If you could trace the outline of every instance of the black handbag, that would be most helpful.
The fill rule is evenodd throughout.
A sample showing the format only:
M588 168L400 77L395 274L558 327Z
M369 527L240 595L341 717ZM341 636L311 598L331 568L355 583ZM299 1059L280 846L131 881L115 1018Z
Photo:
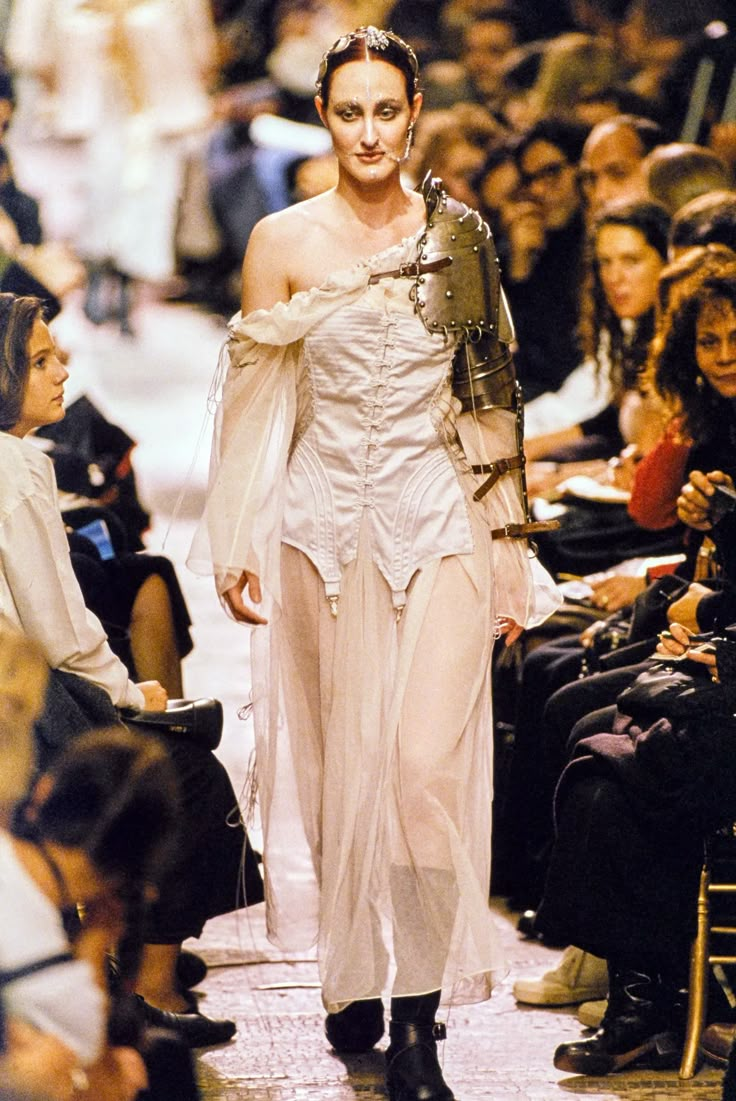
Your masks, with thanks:
M220 745L223 727L223 709L220 701L213 698L199 698L194 700L170 699L165 711L144 711L130 708L122 709L120 713L124 722L153 728L162 734L191 738L210 750L214 750Z
M667 612L670 606L687 592L690 582L675 575L664 575L648 585L629 608L612 613L593 634L585 653L582 675L607 671L639 663L655 653L657 642L657 634L668 626Z
M617 697L616 706L621 713L639 722L649 723L661 717L671 720L732 718L736 705L736 683L713 682L706 667L696 662L670 663L666 661L651 664L651 668L645 670Z

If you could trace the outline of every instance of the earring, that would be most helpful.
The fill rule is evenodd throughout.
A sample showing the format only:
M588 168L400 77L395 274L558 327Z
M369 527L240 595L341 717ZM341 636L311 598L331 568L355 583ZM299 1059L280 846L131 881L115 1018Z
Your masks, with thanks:
M414 128L414 122L412 121L409 125L407 131L404 153L403 154L402 161L406 161L410 154L413 142Z
M696 387L698 390L702 390L705 384L705 381L703 376L699 371L696 375L695 382Z

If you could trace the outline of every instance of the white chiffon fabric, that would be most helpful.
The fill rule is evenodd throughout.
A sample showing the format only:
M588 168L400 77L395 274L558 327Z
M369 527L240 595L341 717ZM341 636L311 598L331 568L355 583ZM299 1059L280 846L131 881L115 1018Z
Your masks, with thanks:
M324 1006L332 1012L356 999L442 990L447 1003L485 999L502 961L489 905L492 772L491 658L495 618L503 614L532 627L559 606L556 588L521 541L491 540L491 529L523 518L512 479L503 477L480 503L471 499L479 480L468 464L515 454L513 417L502 410L481 418L456 417L448 385L455 344L448 340L437 365L436 393L425 406L453 466L470 536L469 553L424 556L407 585L403 614L397 619L395 593L379 567L375 526L366 507L358 518L355 547L342 563L337 616L326 599L324 580L306 553L282 540L289 459L312 417L315 398L303 342L328 318L344 317L349 334L352 307L375 309L377 326L388 313L414 322L408 280L390 279L368 286L371 273L394 269L416 255L415 237L272 309L233 319L221 369L228 368L217 410L210 490L189 562L199 572L214 570L220 594L246 569L260 575L265 594L259 610L270 622L252 632L252 660L259 799L263 824L268 930L272 941L292 951L318 943ZM417 363L434 358L442 338L422 331L416 344ZM326 365L340 378L340 354Z

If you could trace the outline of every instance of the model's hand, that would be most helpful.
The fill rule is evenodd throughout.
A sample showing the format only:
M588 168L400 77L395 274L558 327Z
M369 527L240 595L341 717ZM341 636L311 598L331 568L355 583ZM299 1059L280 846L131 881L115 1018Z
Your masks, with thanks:
M244 602L244 592L247 592L250 602L254 604L260 604L262 596L260 581L257 575L244 570L237 583L223 592L223 596L233 616L237 621L252 625L262 625L267 624L268 620L260 616Z
M523 632L524 628L510 617L500 615L497 619L497 623L500 636L505 637L505 646L509 647L520 637Z
M699 631L697 612L701 599L712 591L702 584L693 583L688 586L686 594L672 603L667 610L668 623L682 625L690 632L695 632Z
M733 481L730 476L718 470L706 474L699 471L692 471L688 482L683 488L677 500L677 508L678 518L684 523L697 530L708 531L714 526L711 514L712 499L715 492L715 485L720 483L733 489Z
M144 697L143 711L162 711L166 710L168 695L165 688L157 681L145 681L137 684Z

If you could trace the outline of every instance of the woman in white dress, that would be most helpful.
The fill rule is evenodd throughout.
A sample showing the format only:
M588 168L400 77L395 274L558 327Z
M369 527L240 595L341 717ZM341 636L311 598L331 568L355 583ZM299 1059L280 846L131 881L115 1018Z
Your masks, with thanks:
M264 219L253 231L244 262L242 313L231 322L227 373L218 417L210 495L190 560L193 569L213 569L223 602L234 618L253 626L253 689L270 937L290 949L317 942L329 1041L337 1051L369 1050L384 1033L382 994L392 997L387 1087L392 1101L448 1101L452 1096L437 1063L435 1014L441 998L456 1003L487 997L500 960L488 902L492 789L491 654L496 633L515 638L523 625L539 622L557 605L552 585L530 558L526 539L491 539L515 522L525 532L515 415L508 406L465 416L453 394L453 360L463 332L422 313L431 274L452 272L452 260L436 251L432 226L453 228L446 241L470 235L469 255L489 257L488 231L475 213L449 199L434 181L421 193L406 191L399 176L421 105L415 55L398 37L368 26L343 37L327 52L320 69L316 107L332 139L340 173L336 188ZM480 303L490 319L473 322L475 338L504 324L492 256L484 270L496 300ZM472 376L463 409L476 403Z

